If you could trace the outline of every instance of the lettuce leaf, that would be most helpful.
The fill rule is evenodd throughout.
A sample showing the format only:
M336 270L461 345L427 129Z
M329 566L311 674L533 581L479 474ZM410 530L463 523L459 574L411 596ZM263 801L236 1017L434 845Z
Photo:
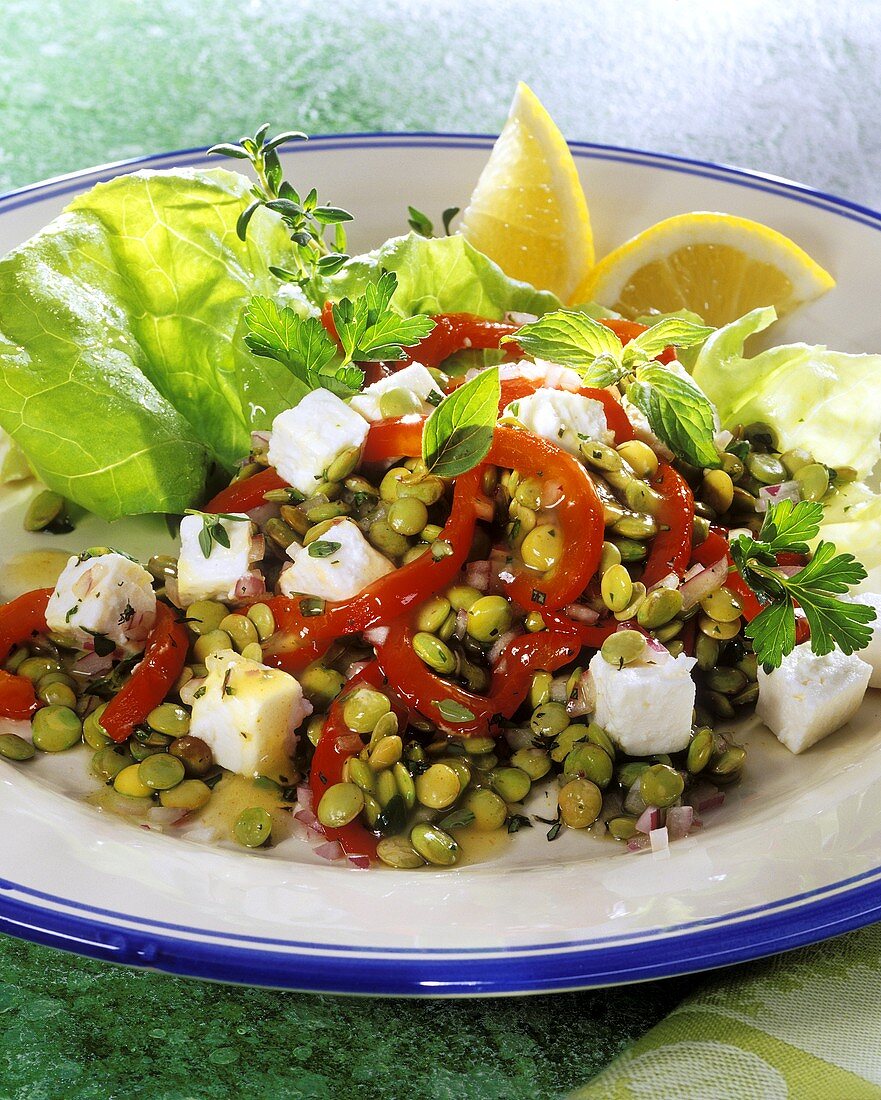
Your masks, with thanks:
M460 236L425 238L415 233L390 239L377 250L349 260L339 272L326 281L327 297L333 300L362 293L367 282L375 277L379 270L395 271L398 285L391 303L404 315L420 313L467 312L492 320L499 320L509 311L540 315L561 306L559 300L551 292L537 290L528 284L509 278L498 265L475 249Z
M247 204L248 180L221 169L141 172L110 181L77 198L59 218L0 262L0 424L24 452L37 474L52 488L106 519L145 512L180 511L200 500L210 459L229 467L248 450L248 428L237 386L233 342L242 307L252 294L269 292L276 285L267 266L283 262L289 242L277 218L268 214L254 219L245 244L235 234L236 219Z
M768 327L777 318L773 308L757 309L715 332L704 345L693 368L693 378L716 405L724 427L761 421L773 428L781 451L801 447L830 467L851 466L863 477L873 469L881 454L881 356L840 353L800 343L772 348L749 359L742 356L745 338Z
M824 512L819 538L833 543L838 551L852 553L868 570L881 566L881 495L872 491L864 483L855 482L834 490L823 499Z

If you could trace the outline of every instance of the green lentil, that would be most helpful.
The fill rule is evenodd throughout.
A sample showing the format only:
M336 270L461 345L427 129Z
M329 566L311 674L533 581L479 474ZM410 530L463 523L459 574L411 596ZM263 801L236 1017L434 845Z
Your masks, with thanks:
M234 825L233 834L236 841L243 846L251 848L261 847L270 839L272 828L272 818L266 809L259 807L250 807L241 812Z
M461 786L459 777L455 771L446 764L438 763L433 765L415 779L415 790L417 800L423 805L433 809L444 809L452 805L458 798L461 792Z
M531 708L534 709L546 703L550 700L551 690L553 682L553 678L551 674L545 671L539 671L533 677L530 688L529 701Z
M76 712L67 706L50 705L42 708L35 713L32 723L33 745L42 752L58 752L67 750L80 742L82 735L82 723Z
M391 558L397 558L403 556L409 548L409 543L405 537L394 530L386 520L379 519L373 522L367 531L368 539L373 546L382 553Z
M588 779L579 777L571 780L562 787L558 796L558 803L561 819L567 827L575 829L587 828L598 818L602 808L602 793L598 787Z
M34 757L35 753L34 745L16 734L9 733L0 735L0 757L10 760L19 762L28 760Z
M397 734L399 729L399 723L396 715L391 710L379 717L370 736L369 747L371 749L383 738Z
M113 779L125 768L133 764L133 759L126 750L120 751L115 745L109 744L100 748L93 754L90 765L92 774L105 783Z
M515 752L511 758L512 766L525 772L534 783L540 780L551 770L551 760L547 751L537 747L525 747Z
M730 696L736 695L746 687L748 678L739 670L732 667L717 667L706 674L705 681L707 687L714 691Z
M599 746L609 756L610 760L614 761L616 757L616 750L613 742L605 730L595 722L591 722L587 727L586 739L591 743Z
M758 683L752 682L747 685L742 691L732 697L731 701L733 705L738 706L749 705L755 703L758 697Z
M150 757L139 764L138 775L141 782L148 787L155 790L167 790L175 786L185 778L185 770L183 762L179 759L166 753L161 753Z
M646 545L628 538L617 538L611 541L616 546L621 557L622 562L627 563L633 563L640 561L646 557L647 551Z
M419 534L424 528L428 520L428 511L426 505L421 501L415 498L402 498L395 501L388 510L388 523L392 530L401 535L412 536Z
M734 494L734 486L731 476L723 470L717 469L707 471L704 476L701 488L701 492L705 501L719 514L726 513L732 505Z
M342 716L345 723L353 732L365 734L372 733L379 719L389 712L391 704L387 696L380 692L367 687L359 687L346 697L343 705Z
M735 667L742 671L749 681L755 681L757 678L757 659L754 653L746 653L741 659L736 662Z
M652 478L657 471L659 464L658 458L654 451L645 443L639 440L631 440L620 444L617 448L618 453L640 478Z
M643 514L644 520L658 515L662 508L665 499L644 481L636 479L630 479L625 482L623 489L624 500L628 507L636 513ZM628 534L625 530L621 534Z
M466 628L469 635L478 641L488 643L493 641L509 630L513 620L511 606L503 596L482 596L467 610L467 621Z
M13 650L5 662L2 667L7 671L14 673L18 670L23 662L29 658L29 650L25 647L21 647Z
M248 619L253 623L258 635L258 640L263 643L274 634L276 629L275 617L271 608L266 603L258 603L250 606L247 612Z
M153 791L140 779L140 764L130 764L118 772L115 776L113 782L114 789L121 795L134 798L149 798Z
M734 621L721 622L702 613L698 618L698 626L701 632L713 639L719 641L725 641L733 639L741 631L741 621L739 617Z
M317 808L317 816L321 824L330 828L340 828L352 822L364 808L364 792L353 783L344 782L329 786L322 795Z
M615 543L608 541L604 541L602 545L601 555L599 569L601 577L610 569L620 564L622 560L620 551L618 547Z
M195 811L202 808L211 798L211 788L200 779L186 779L174 788L160 792L160 802L162 806L179 809L186 811Z
M497 794L485 788L471 790L463 802L463 808L474 815L473 827L482 832L488 832L495 831L503 827L507 819L507 806L504 800Z
M681 619L675 619L661 628L656 628L653 632L657 640L663 643L669 642L676 638L681 632L685 624Z
M752 452L745 458L745 466L750 475L763 485L771 485L778 484L786 479L787 472L782 462L773 455L754 452Z
M479 737L475 736L461 739L461 743L465 750L469 755L482 754L493 750L496 743L494 738L488 737Z
M465 585L456 585L449 588L446 593L447 598L453 610L463 610L467 611L482 598L482 593L477 589L471 586Z
M707 691L704 696L705 702L711 713L719 717L729 719L735 717L735 710L733 704L726 696L719 692Z
M215 629L198 637L193 647L193 653L197 661L204 664L209 655L234 648L230 636L223 630Z
M416 477L398 483L397 490L397 498L415 499L428 506L435 504L442 498L444 491L444 484L441 479L432 475Z
M180 705L166 702L161 704L152 710L147 717L147 723L151 729L171 737L179 737L189 732L190 724L190 715L188 710Z
M575 744L579 742L588 740L589 734L589 727L579 722L568 726L557 736L550 751L551 759L556 763L562 763Z
M438 672L449 674L455 672L457 665L455 655L441 639L432 634L425 632L418 632L413 636L412 645L415 653L428 666Z
M342 673L335 669L329 668L320 663L313 663L304 670L300 677L301 686L308 701L317 709L324 710L338 697L346 684L346 680Z
M216 601L204 600L195 602L187 607L185 611L188 630L198 637L209 634L219 628L220 624L228 614L228 609L222 604Z
M633 630L620 630L606 638L601 647L600 651L605 661L614 667L621 668L639 659L644 653L646 645L645 638L640 632Z
M581 455L589 465L596 469L604 471L615 471L623 469L623 460L621 455L614 449L594 440L589 440L581 443L580 448Z
M558 527L550 524L540 524L527 534L522 543L520 549L521 558L526 566L541 572L547 572L556 566L563 552L563 544Z
M623 516L614 523L613 529L615 534L631 540L646 540L652 538L657 534L658 524L652 516L635 512Z
M621 564L613 564L602 574L601 587L601 594L604 604L613 612L623 611L631 602L633 590L633 583L629 573L625 566Z
M736 746L730 746L711 760L708 771L710 775L717 779L732 777L741 771L745 762L746 756L745 750Z
M674 804L684 791L684 780L680 773L668 765L659 763L651 765L640 775L640 793L646 805L664 808Z
M474 768L481 772L488 772L495 768L498 763L498 757L495 752L477 755L471 758L471 763Z
M703 671L708 671L715 667L719 660L721 649L720 642L703 633L698 633L695 642L695 654L699 668Z
M359 463L361 451L359 447L351 447L342 451L327 468L325 474L327 481L338 482L342 481L352 473Z
M827 494L829 486L829 476L826 467L818 463L811 463L802 467L795 473L794 478L798 485L802 499L810 501L819 501Z
M180 760L184 768L186 777L201 779L208 775L215 765L212 751L209 745L200 738L186 734L175 739L170 745L168 750L171 756Z
M590 780L603 790L611 782L613 771L613 763L608 754L598 745L588 742L583 742L576 745L566 756L563 769L564 775L570 776L581 775Z
M304 546L308 546L319 539L323 535L332 529L334 525L334 521L331 518L314 524L305 534L302 541Z
M62 664L53 658L35 656L27 658L21 662L16 670L17 674L30 680L35 684L52 672L64 672Z
M625 816L620 816L607 821L607 827L610 834L615 840L623 841L627 841L633 838L636 834L636 818Z
M707 766L714 750L714 738L712 729L708 727L702 727L696 731L689 745L686 760L686 767L690 774L699 774Z
M616 771L616 780L623 789L628 790L640 779L642 775L648 768L649 764L643 761L631 761L619 766Z
M77 694L67 683L50 681L49 675L38 682L36 695L41 701L49 705L59 705L73 710L77 703Z
M377 772L391 767L400 760L403 752L403 742L398 734L383 737L369 753L369 765Z
M440 762L454 771L458 777L461 790L465 790L471 779L471 768L469 760L460 755L453 755L443 757Z
M557 702L550 701L543 704L534 711L530 720L530 726L535 734L544 738L558 737L570 724L569 716L564 705Z
M374 796L382 808L387 807L393 798L399 797L398 786L394 775L391 770L386 770L379 773L376 777Z
M374 774L368 763L362 760L357 756L352 756L346 760L343 770L343 781L353 783L366 793L373 793L375 789Z
M388 866L397 869L414 869L424 866L426 861L404 837L395 836L380 839L377 845L377 857Z
M439 828L427 823L417 823L410 832L410 843L417 852L426 862L440 866L451 866L457 862L459 854L459 846L453 837Z
M644 629L655 630L665 626L681 612L683 604L683 598L679 589L659 588L647 594L645 599L640 605L637 612L637 621Z
M505 767L494 770L491 774L490 779L491 785L498 795L508 803L520 803L525 799L531 788L531 780L527 772L518 767Z
M236 650L241 654L246 646L259 642L259 636L255 624L243 614L230 614L222 620L219 628L227 633L230 637Z
M448 618L451 610L451 605L449 600L442 596L434 596L421 607L416 618L416 626L419 631L431 633L436 633Z
M100 723L100 719L107 707L108 703L102 703L83 720L83 740L92 748L98 750L108 744L110 740Z
M416 793L415 782L404 764L399 761L394 765L391 773L394 777L397 787L398 793L403 800L407 810L413 809L416 801Z
M717 622L725 623L739 620L742 610L742 601L732 592L728 588L723 586L706 596L700 601L700 605L705 614Z

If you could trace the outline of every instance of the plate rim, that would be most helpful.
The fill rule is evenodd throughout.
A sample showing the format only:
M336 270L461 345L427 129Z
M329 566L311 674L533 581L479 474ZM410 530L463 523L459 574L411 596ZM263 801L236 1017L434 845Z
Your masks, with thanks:
M720 916L633 934L628 942L606 943L601 939L510 948L440 949L341 948L312 942L270 940L189 928L107 910L48 894L0 877L0 931L98 959L199 978L313 992L421 996L492 996L573 990L687 974L759 958L842 934L881 919L881 866L798 895ZM668 170L773 193L881 231L881 211L776 175L722 163L630 147L573 141L568 144L578 159L608 160ZM83 184L173 161L195 164L206 162L207 147L197 147L112 161L56 176L0 194L0 214L78 191ZM290 150L298 154L363 148L428 147L490 149L497 135L438 131L360 131L317 135ZM147 932L114 924L114 920L149 928ZM168 930L188 933L191 939L168 934Z

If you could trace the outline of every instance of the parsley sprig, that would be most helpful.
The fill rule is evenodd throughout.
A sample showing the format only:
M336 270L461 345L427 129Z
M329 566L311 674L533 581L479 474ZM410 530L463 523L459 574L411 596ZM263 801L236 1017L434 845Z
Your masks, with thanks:
M870 624L875 618L875 609L861 604L846 602L838 598L867 576L865 569L851 554L838 554L833 544L821 540L806 566L789 578L779 570L777 559L779 553L809 554L809 544L819 533L823 510L819 502L785 500L769 507L758 538L742 535L731 544L732 557L739 573L766 606L746 627L746 636L752 639L757 660L768 669L778 667L783 659L795 646L795 604L802 609L810 628L811 650L818 655L827 654L837 647L847 655L868 646L872 636Z
M284 177L277 149L291 142L308 140L307 134L297 131L285 131L270 138L268 123L261 126L253 137L242 137L238 143L220 143L209 149L207 153L249 161L258 180L251 189L252 200L238 219L236 229L241 240L245 240L249 224L255 212L262 206L279 214L288 231L294 247L292 255L294 270L272 267L271 272L283 281L298 283L308 293L315 276L330 276L339 270L347 260L345 222L351 221L353 216L343 208L319 203L315 187L303 198ZM329 245L324 237L329 227L333 229L333 245Z
M294 310L260 295L251 299L244 316L247 329L244 341L254 354L277 360L310 389L326 388L340 397L350 397L362 387L366 375L355 363L399 360L405 357L404 348L414 346L434 328L434 322L427 316L403 317L390 306L398 282L393 272L384 272L374 281L368 283L363 294L353 298L343 298L332 306L332 316L342 351L317 316L302 317Z
M516 342L528 355L571 367L579 373L587 386L602 387L620 384L629 400L647 417L651 429L681 460L702 468L720 466L720 458L714 442L715 420L713 407L697 385L653 360L667 347L687 348L703 342L715 330L678 317L664 318L626 344L609 328L583 313L558 309L521 328L514 336L504 338L503 342Z

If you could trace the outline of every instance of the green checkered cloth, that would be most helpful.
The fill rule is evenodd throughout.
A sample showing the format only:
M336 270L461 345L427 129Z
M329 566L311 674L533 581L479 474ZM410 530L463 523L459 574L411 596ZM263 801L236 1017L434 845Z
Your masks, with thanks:
M881 1096L881 925L831 941L737 969L720 981L712 981L686 1000L585 1087L572 1094L570 1100L790 1100L879 1100Z

